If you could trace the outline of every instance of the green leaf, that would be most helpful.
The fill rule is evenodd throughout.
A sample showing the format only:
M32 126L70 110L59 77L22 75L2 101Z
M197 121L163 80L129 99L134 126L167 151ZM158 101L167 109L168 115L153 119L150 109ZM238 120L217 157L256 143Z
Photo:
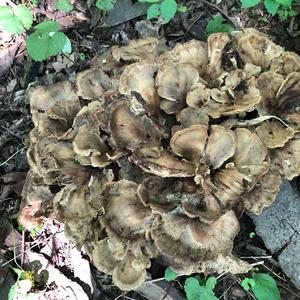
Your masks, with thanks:
M298 12L292 9L288 12L288 15L291 17L297 16L298 14Z
M31 56L33 60L38 61L42 61L52 56L56 55L62 51L66 43L67 37L64 33L60 32L56 32L52 34L48 33L44 33L39 31L36 31L29 36L26 42L29 55Z
M205 286L201 285L197 279L193 277L191 277L186 280L185 284L184 289L186 293L187 297L188 300L218 300L218 299L215 295L212 289L215 287L216 283L216 278L214 277L210 277L206 282Z
M21 277L22 273L23 273L25 272L21 269L16 268L12 268L14 272L19 276L17 277Z
M72 51L72 47L71 42L67 36L65 44L62 50L62 52L66 54L70 54ZM41 231L40 229L39 232Z
M0 28L1 28L6 31L15 34L19 34L24 32L31 27L33 21L33 17L31 11L25 6L20 4L12 8L13 7L5 6L0 6Z
M290 8L292 5L292 0L274 0L280 4L288 6Z
M175 15L177 11L177 2L174 0L163 0L163 1L160 6L161 15L165 20L165 21L169 22Z
M221 15L216 15L218 16L214 16L213 19L210 20L207 25L206 30L208 34L219 32L230 32L234 30L234 28L230 25L226 23L223 23L224 19Z
M280 294L275 281L270 275L262 273L254 273L253 275L253 279L255 282L255 286L251 287L254 294L258 300L271 300L269 299L275 300L279 300L281 299Z
M270 14L274 16L277 12L280 5L279 3L273 0L265 0L264 3L264 5L266 9Z
M153 4L148 8L147 13L147 19L149 20L154 18L158 18L156 17L160 16L160 5L158 4Z
M11 286L8 294L8 300L15 300L17 297L18 292L19 288L19 283L18 281L13 285Z
M60 26L58 22L56 21L45 21L35 26L34 29L35 29L40 32L43 33L57 32L59 30Z
M217 281L216 277L211 276L211 277L208 278L206 282L206 284L205 284L208 289L213 290L215 288Z
M86 57L86 55L84 53L80 52L79 55L79 59L82 61L84 61Z
M254 287L255 285L255 281L251 278L244 278L244 279L241 284L241 285L245 291L249 291L251 287Z
M73 10L73 6L74 5L70 4L69 0L58 0L57 4L56 2L56 7L57 9L65 12L69 12Z
M242 8L250 8L255 6L261 2L261 0L241 0L242 6Z
M177 10L178 12L182 12L183 13L187 11L187 6L180 4L179 3Z
M160 1L161 0L138 0L139 2L144 3L156 3Z
M107 10L112 10L114 8L116 1L117 0L97 0L96 3L96 7L102 10L109 11Z
M176 274L178 273L173 272L171 269L167 268L166 267L165 274L165 280L167 281L171 281L176 279L178 275Z

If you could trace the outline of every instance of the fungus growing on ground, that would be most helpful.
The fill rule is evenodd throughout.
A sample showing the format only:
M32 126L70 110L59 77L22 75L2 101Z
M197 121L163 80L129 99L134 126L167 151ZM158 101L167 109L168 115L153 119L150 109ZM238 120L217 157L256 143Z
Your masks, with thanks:
M20 219L24 223L39 224L53 211L57 219L64 223L66 234L79 248L83 246L98 269L111 275L115 284L123 290L135 289L143 283L153 258L162 262L180 274L223 272L241 273L250 271L251 266L231 254L234 239L239 230L237 207L258 214L274 201L283 178L291 179L300 174L300 59L297 54L285 51L265 36L252 28L240 32L212 34L207 42L191 41L163 51L157 39L151 38L129 42L127 46L113 47L93 60L91 69L78 73L75 84L63 82L46 87L31 87L28 93L34 127L28 138L28 160L31 167L24 190L24 207Z

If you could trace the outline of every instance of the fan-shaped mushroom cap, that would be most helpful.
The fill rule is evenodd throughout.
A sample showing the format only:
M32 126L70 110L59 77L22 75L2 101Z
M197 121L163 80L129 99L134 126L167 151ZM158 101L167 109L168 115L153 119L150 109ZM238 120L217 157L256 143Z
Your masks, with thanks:
M77 88L77 95L81 97L86 100L96 100L100 98L103 94L106 91L112 88L112 83L109 77L104 73L102 69L98 68L98 69L94 68L96 69L89 69L81 72L77 74L77 80L76 78Z
M118 264L117 265L113 272L112 277L113 275L113 282L122 290L127 291L136 289L138 287L145 281L146 277L146 267L142 270L138 270L133 267L131 262L129 261L124 260L124 261Z
M221 215L221 209L219 204L219 200L212 194L205 194L200 192L195 194L183 194L182 201L182 208L185 214L191 218L199 217L200 221L206 223L210 223L218 219Z
M179 197L172 197L172 194L176 194L176 193L181 191L182 188L180 183L173 178L163 178L155 176L146 177L138 187L137 192L139 197L141 201L145 206L149 206L154 213L156 212L161 213L172 209L176 207L180 202Z
M172 259L176 263L186 263L188 264L211 259L215 257L219 254L228 254L231 250L233 240L239 230L239 223L233 211L228 211L213 223L209 224L200 223L199 219L191 219L186 216L174 213L164 214L157 226L152 229L151 234L159 251L164 255Z
M31 144L27 153L27 157L29 164L34 172L43 178L44 182L49 185L56 183L63 183L65 184L75 178L79 181L87 176L83 167L75 161L75 154L71 143L57 140L53 138L49 138L41 136L34 137L35 128L31 134Z
M92 253L92 258L94 263L98 269L106 273L111 274L114 284L123 290L134 290L144 282L146 277L146 269L150 264L151 253L149 257L142 253L142 247L149 249L148 245L143 242L139 243L135 242L131 243L125 243L110 238L106 238L98 242L94 242Z
M222 65L222 59L226 45L230 43L230 38L228 33L214 33L209 36L208 41L208 50L209 62L207 70L208 81L214 80L213 81L214 84L217 83L219 77L222 77L223 73L225 72Z
M170 145L173 152L178 155L183 157L190 161L195 163L199 163L200 159L204 157L204 150L206 143L208 135L207 130L207 125L192 125L194 126L177 131L172 137L170 141Z
M128 44L127 46L117 47L112 50L112 54L114 59L118 62L122 61L131 62L139 62L144 60L151 61L155 59L157 57L158 53L158 39L152 37L148 37L148 38L137 40L131 40Z
M260 214L264 208L268 207L272 204L275 199L277 194L279 191L282 180L280 175L275 171L271 170L264 175L251 191L247 192L246 194L242 196L243 202L246 209L255 214Z
M280 174L287 178L288 180L292 180L292 179L300 174L300 141L299 137L294 137L294 138L288 141L283 148L280 148L276 149L274 157L276 166L277 168L275 169L279 170Z
M97 53L95 57L92 59L91 64L91 68L101 69L105 72L111 72L115 75L120 72L120 68L121 64L122 63L115 61L112 55L112 48L110 48L101 53Z
M108 128L111 134L111 141L113 145L120 148L135 149L145 145L158 145L160 141L161 135L160 130L148 116L144 114L135 113L132 108L132 103L126 98L121 98L113 102L110 106L109 117L109 121Z
M200 41L194 40L189 41L183 44L177 44L174 49L170 50L163 54L159 56L158 61L162 65L182 63L189 63L193 65L199 72L202 77L206 70L206 66L208 62L208 57L207 44Z
M176 113L186 106L186 97L192 86L194 84L199 80L199 74L196 68L192 65L188 63L172 65L165 65L159 69L156 79L156 85L158 89L158 95L165 99L161 104L161 108L168 114Z
M269 122L265 122L256 128L256 131L258 135L262 140L268 147L269 148L274 148L283 147L285 143L293 137L296 131L293 128L284 126L283 124L278 121L271 121Z
M202 263L200 265L197 270L197 272L202 273L216 273L214 272L222 273L222 272L234 274L248 273L252 268L252 266L248 263L231 255L223 256L225 255L220 254L213 260L209 260Z
M68 129L72 123L73 119L80 109L79 101L72 87L70 82L64 81L65 82L56 83L49 86L39 86L35 88L29 88L28 94L33 123L37 127L39 132L43 132L56 137L62 136Z
M261 100L260 92L253 77L248 80L243 80L237 85L235 89L228 88L223 90L215 88L211 90L211 100L207 102L203 109L207 114L214 118L218 118L222 116L234 115L239 113L244 112L252 111L257 103L258 104Z
M287 51L284 51L280 56L272 60L271 66L271 70L275 72L283 75L286 76L293 72L300 72L300 57L296 53Z
M204 112L202 108L198 108L188 107L180 111L179 115L177 117L178 121L180 122L182 127L187 128L192 126L193 125L197 125L202 124L208 126L209 120L209 119L208 115Z
M226 128L222 126L216 125L212 125L210 134L207 143L205 151L206 153L206 159L208 160L208 164L214 169L218 168L228 159L234 155L236 146L235 136L232 130Z
M195 166L191 163L185 160L181 160L176 157L167 151L163 150L159 150L155 155L147 154L149 153L136 152L130 157L140 168L146 172L159 176L164 177L192 177L195 173Z
M186 102L189 107L191 107L196 108L201 107L208 103L208 102L210 99L211 93L211 89L208 89L205 85L205 84L198 82L200 83L195 83L191 88L187 95Z
M276 108L278 112L277 114L283 118L293 122L300 123L300 73L294 72L288 75L288 76L282 84L280 88L277 93L276 97L277 99Z
M238 128L234 130L236 138L236 147L235 152L233 157L233 161L240 171L242 171L244 166L261 165L265 160L267 156L267 148L258 136L258 135L252 132L245 128Z
M73 148L75 153L77 154L76 159L78 161L83 165L90 165L94 167L98 167L102 168L108 165L112 162L118 159L126 153L119 152L115 150L110 149L103 139L100 137L100 133L94 129L88 126L84 125L79 130L73 141Z
M218 200L221 206L223 211L230 209L232 209L237 202L245 191L251 180L251 179L244 174L240 172L235 168L231 167L222 170L215 175L213 179L213 182L217 189L212 193Z
M270 40L267 36L260 32L256 30L251 28L252 29L246 29L242 31L234 33L238 41L238 48L239 54L244 63L251 63L255 65L260 66L264 69L268 68L270 65L272 60L281 55L283 48L277 45Z
M92 260L97 269L108 274L112 275L113 272L119 260L117 258L114 254L109 244L111 239L107 238L106 238L94 243L93 248L94 248L92 252ZM123 257L126 255L126 251L124 245L122 248L122 246L116 251L120 252Z
M132 239L145 235L145 232L150 225L153 219L153 217L150 209L144 206L138 197L137 190L138 185L133 182L125 180L120 180L120 181L106 184L101 202L103 206L105 213L101 221L103 225L110 234L121 238Z
M132 64L126 67L122 74L120 78L119 89L120 93L130 96L132 91L139 93L142 97L149 109L157 112L160 104L160 100L155 87L154 75L157 71L157 67L154 63L144 62Z

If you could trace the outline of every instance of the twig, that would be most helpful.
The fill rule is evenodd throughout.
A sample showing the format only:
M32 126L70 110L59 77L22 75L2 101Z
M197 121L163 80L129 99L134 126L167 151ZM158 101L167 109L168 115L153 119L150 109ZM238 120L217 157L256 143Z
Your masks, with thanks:
M0 163L0 167L6 164L8 164L6 163L10 160L20 152L26 148L27 147L24 147L18 150L13 154L6 160L4 162Z

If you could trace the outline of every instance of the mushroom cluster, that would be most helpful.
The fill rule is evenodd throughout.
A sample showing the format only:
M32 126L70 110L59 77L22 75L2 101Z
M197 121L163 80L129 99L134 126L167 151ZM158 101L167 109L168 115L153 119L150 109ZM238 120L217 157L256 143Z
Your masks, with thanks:
M243 273L250 270L251 266L231 254L234 239L239 230L238 218L245 209L257 215L274 200L283 178L291 179L300 174L300 59L297 54L285 51L263 34L253 29L247 29L241 32L212 34L206 43L193 40L168 49L155 38L131 41L127 46L113 47L94 58L89 69L79 73L75 83L65 82L30 88L28 94L34 126L28 140L28 160L31 167L23 193L25 201L21 217L29 224L54 211L56 218L65 224L65 234L80 248L84 246L92 261L99 270L111 275L115 284L124 291L134 289L144 282L151 260L158 259L173 270L181 274L221 272Z

